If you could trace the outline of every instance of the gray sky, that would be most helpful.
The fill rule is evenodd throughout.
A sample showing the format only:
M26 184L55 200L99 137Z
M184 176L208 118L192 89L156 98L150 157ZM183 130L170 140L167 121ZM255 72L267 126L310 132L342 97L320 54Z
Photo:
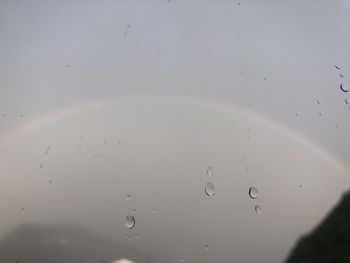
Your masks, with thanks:
M0 1L0 176L0 208L2 215L1 240L11 230L25 223L56 224L67 223L81 225L102 236L114 239L123 247L133 250L141 262L177 262L182 258L189 262L281 262L297 238L315 225L349 186L350 149L348 145L350 130L350 110L345 100L350 94L342 93L339 88L341 82L350 84L350 27L350 1L172 1L38 1ZM124 219L129 213L137 218L136 228L129 230L124 227ZM216 190L214 197L205 197L204 186L207 181L213 182ZM258 200L249 200L248 189L253 185L259 189ZM209 178L204 171L210 165L215 174ZM254 205L262 205L262 215L256 215ZM138 239L128 240L125 235L141 235ZM133 197L126 201L127 193Z

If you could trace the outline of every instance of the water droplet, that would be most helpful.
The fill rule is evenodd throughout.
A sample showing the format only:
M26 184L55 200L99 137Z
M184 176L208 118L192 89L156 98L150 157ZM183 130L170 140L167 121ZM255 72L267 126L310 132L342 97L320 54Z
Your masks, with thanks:
M259 205L255 205L255 209L254 207L256 213L259 214L261 214L262 210L261 212L261 207Z
M302 188L302 184L300 184L299 187Z
M136 233L135 238L138 239L140 235L138 233L137 235Z
M156 213L156 209L154 207L152 210L152 213Z
M350 103L350 98L346 98L345 101L345 103L349 105Z
M131 199L131 195L127 194L126 196L126 200L129 201Z
M41 169L43 167L43 163L41 161L40 166Z
M124 222L126 228L130 229L134 228L135 224L135 220L134 216L127 216L125 220L125 224Z
M45 155L47 156L50 150L51 146L52 145L48 145L47 150L46 148Z
M295 116L299 116L299 113L297 112L296 111Z
M340 89L344 92L348 92L350 89L350 88L347 84L343 83L341 84L340 85Z
M52 183L52 180L48 180L48 182L51 186Z
M74 252L78 252L78 248L74 248Z
M249 190L249 196L253 199L257 199L258 197L258 189L255 187L250 187Z
M180 259L180 262L185 262L185 260L184 259Z
M80 140L83 140L83 136L80 136Z
M324 114L321 112L319 112L319 116L322 116Z
M212 197L215 193L215 188L213 184L214 183L208 182L205 185L205 193L210 197Z
M213 167L210 166L208 167L206 172L208 176L212 176L214 174Z
M343 78L344 78L344 75L343 74L339 74L340 77Z
M335 68L339 70L340 68L340 66L339 65L335 65L334 64Z
M209 246L207 245L205 245L205 250L208 250L209 248Z
M25 213L24 212L24 208L21 208L20 211L21 214Z
M319 99L318 101L317 99L317 104L321 104Z
M136 213L138 211L135 209L134 208L133 213Z
M104 144L108 143L108 140L106 139L104 139Z

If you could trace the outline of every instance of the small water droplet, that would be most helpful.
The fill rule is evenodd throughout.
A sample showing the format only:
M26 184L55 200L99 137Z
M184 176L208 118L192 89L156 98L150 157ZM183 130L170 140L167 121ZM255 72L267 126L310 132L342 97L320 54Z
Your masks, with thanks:
M339 76L342 78L344 78L344 75L340 73Z
M78 248L74 248L74 251L75 253L78 252Z
M40 166L41 169L43 167L43 163L41 161Z
M302 188L302 184L300 184L299 187Z
M185 260L184 259L180 259L180 262L185 262Z
M172 251L171 248L170 250L169 248L168 253L170 253L171 255Z
M256 213L259 214L261 214L262 211L260 206L259 205L255 205L255 209L254 207Z
M207 196L212 197L215 193L215 188L213 184L214 183L208 182L205 185L205 194L206 192Z
M340 68L340 66L339 65L335 65L334 64L335 68L339 70Z
M319 99L318 101L317 99L317 104L321 104Z
M125 223L124 223L126 228L130 229L134 228L135 224L135 220L134 216L127 216L125 219Z
M324 114L321 112L318 113L320 117L321 116Z
M214 167L210 166L208 167L206 172L208 176L212 176L214 173L213 168Z
M251 168L252 167L247 166L249 167L246 167L246 172L249 172Z
M205 245L205 250L208 250L209 248L209 246L207 245Z
M137 235L136 233L135 238L138 239L140 235L138 233Z
M154 207L152 210L152 213L156 213L156 209Z
M21 214L25 213L24 212L24 208L21 208L20 211Z
M137 211L135 208L133 211L134 215Z
M258 189L255 187L250 187L249 190L249 196L253 199L257 199L258 197Z
M126 195L126 200L129 201L131 199L131 195L129 194Z
M340 84L340 89L344 92L348 92L350 89L348 85L344 83Z
M295 116L299 116L299 113L297 112L296 111Z
M345 103L349 105L350 103L350 98L346 98L345 101Z
M52 185L50 184L52 184L52 180L48 180L48 184Z
M80 136L80 140L83 140L83 136Z
M106 139L104 139L104 144L107 144L108 142L108 140Z

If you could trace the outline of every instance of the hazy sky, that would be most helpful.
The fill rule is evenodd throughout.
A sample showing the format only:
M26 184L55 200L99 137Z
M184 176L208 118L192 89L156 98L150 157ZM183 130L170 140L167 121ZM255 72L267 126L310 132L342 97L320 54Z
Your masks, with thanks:
M337 200L341 192L349 187L350 148L348 144L350 131L350 109L345 100L350 94L341 92L338 86L342 83L350 84L350 1L52 1L0 1L0 179L1 240L11 230L25 223L56 224L66 223L80 225L102 236L117 240L121 246L135 251L135 259L148 258L143 262L177 262L182 258L190 262L281 262L296 239L315 225ZM124 220L129 213L137 218L136 228L129 230L124 227ZM205 197L204 186L207 181L213 182L216 190L212 198ZM248 189L253 185L259 189L259 199L249 200ZM215 173L210 179L204 172L211 165ZM262 214L256 215L254 205L262 205ZM141 237L130 240L124 236L137 234ZM126 201L127 193L133 197Z

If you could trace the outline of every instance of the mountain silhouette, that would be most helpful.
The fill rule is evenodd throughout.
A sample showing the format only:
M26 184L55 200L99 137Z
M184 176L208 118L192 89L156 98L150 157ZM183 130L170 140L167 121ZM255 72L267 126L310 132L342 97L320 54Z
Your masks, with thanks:
M339 203L321 223L319 226L308 235L299 240L286 261L286 263L331 263L350 263L350 192L344 195Z
M5 239L0 242L0 262L3 263L106 263L113 262L122 258L127 258L135 262L151 262L148 256L139 254L130 247L122 246L114 241L96 235L83 227L71 225L49 225L27 224L19 227L10 232Z

